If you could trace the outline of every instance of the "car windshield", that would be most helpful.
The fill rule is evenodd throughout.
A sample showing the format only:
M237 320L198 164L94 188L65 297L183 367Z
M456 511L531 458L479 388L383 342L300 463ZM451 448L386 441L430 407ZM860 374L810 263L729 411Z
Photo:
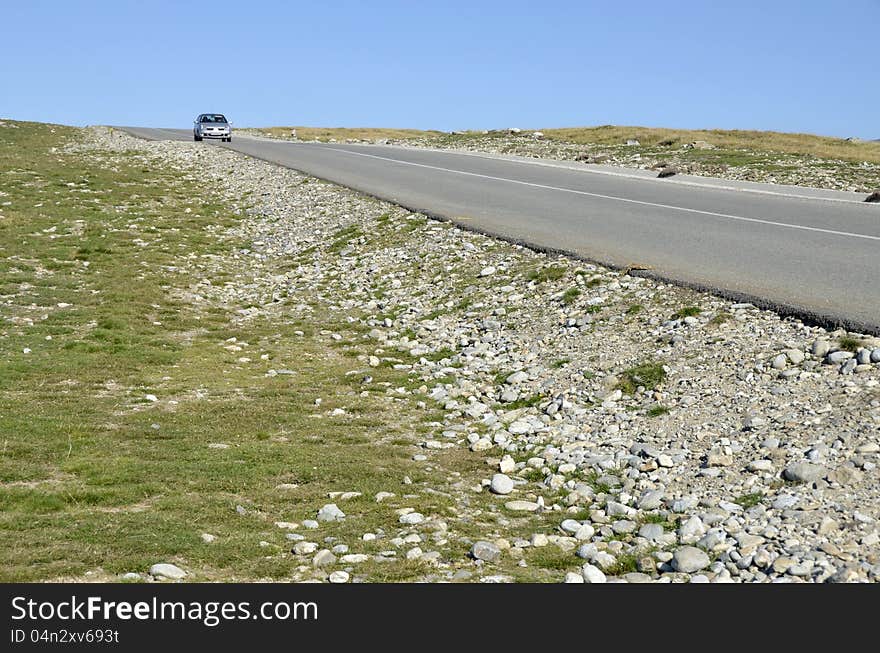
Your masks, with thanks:
M226 117L221 114L206 114L201 117L200 121L203 123L227 123Z

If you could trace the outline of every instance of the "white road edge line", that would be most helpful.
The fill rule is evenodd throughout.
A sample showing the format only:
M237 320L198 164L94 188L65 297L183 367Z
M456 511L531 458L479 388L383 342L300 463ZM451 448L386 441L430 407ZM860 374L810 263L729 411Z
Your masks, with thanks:
M706 211L702 210L637 200L542 184L457 170L436 166L405 161L392 158L352 151L341 148L335 147L322 149L382 160L400 164L486 179L517 184L532 187L581 195L622 202L699 214L726 219L762 224L779 227L875 241L880 241L880 236L876 236L798 225L767 220Z
M522 159L511 155L493 155L463 150L446 150L434 148L398 145L380 147L394 147L413 152L422 151L469 156L489 160L563 169L578 172L624 178L657 183L664 185L677 185L716 190L750 193L807 200L863 205L864 199L853 198L853 199L807 195L793 192L785 192L713 183L718 178L704 177L705 181L687 180L678 175L673 178L660 179L656 176L637 175L632 173L571 165L564 161ZM865 194L853 194L863 198ZM831 191L835 192L849 192L847 191ZM816 188L817 191L825 190Z

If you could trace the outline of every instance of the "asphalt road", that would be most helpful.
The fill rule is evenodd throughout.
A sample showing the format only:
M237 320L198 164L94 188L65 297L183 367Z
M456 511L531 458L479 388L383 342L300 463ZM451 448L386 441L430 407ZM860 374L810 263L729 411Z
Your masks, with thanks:
M655 173L617 168L373 145L293 143L235 136L231 144L202 142L202 146L223 146L393 201L410 209L452 219L463 226L545 249L564 251L586 259L618 267L637 266L649 269L643 274L714 292L830 326L842 325L853 330L880 334L880 205L863 203L866 195L685 176L657 179ZM143 138L192 140L189 130L122 128Z

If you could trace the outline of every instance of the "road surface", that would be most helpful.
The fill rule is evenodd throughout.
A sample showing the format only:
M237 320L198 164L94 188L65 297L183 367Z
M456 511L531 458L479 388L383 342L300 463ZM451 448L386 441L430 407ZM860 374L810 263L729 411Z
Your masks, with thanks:
M852 330L880 334L880 205L864 203L865 194L860 194L685 176L659 179L650 171L424 149L369 145L297 143L236 136L231 144L204 141L197 146L222 146L386 199L417 211L454 220L462 226L545 249L562 251L615 267L647 267L646 275L738 299L828 326L842 325ZM189 130L122 128L131 134L150 139L193 140Z

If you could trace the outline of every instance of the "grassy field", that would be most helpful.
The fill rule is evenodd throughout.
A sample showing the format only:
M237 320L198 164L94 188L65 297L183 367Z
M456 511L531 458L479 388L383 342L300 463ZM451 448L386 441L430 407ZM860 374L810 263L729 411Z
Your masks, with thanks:
M190 170L174 168L141 152L69 151L83 136L75 129L29 123L9 123L0 129L0 441L0 581L113 580L126 572L145 573L154 562L173 562L189 572L188 580L285 580L327 576L311 569L311 556L293 556L283 523L312 518L333 491L356 491L363 496L338 501L348 519L303 533L325 546L329 537L367 555L390 548L387 538L365 543L360 536L381 529L391 537L401 530L395 510L407 507L449 522L449 537L422 545L440 551L443 560L466 567L470 539L496 530L503 515L486 494L469 491L490 473L483 456L458 447L434 453L430 466L412 461L418 443L437 429L438 412L383 390L413 384L405 372L384 366L372 369L374 392L362 392L359 378L348 374L369 346L356 326L318 309L307 318L269 296L244 304L198 299L200 287L249 283L273 270L251 271L235 249L248 245L224 234L240 220ZM434 572L429 564L412 561L370 562L359 564L355 574L369 581L419 580ZM526 570L507 558L497 567L519 580L559 580L558 559L536 550ZM403 217L383 215L373 230L376 248L393 232L395 244L412 231ZM539 516L508 517L508 536L556 528ZM240 312L254 305L278 307L246 320ZM397 495L379 504L372 498L380 490ZM292 370L291 374L266 375L269 369ZM463 495L468 517L459 521ZM211 544L202 540L203 532L217 537ZM277 273L291 263L279 258ZM326 329L343 336L331 342ZM323 255L335 255L330 241Z
M642 145L653 146L666 142L673 146L701 140L720 148L778 152L790 154L810 155L820 158L880 163L880 142L850 142L843 139L806 134L784 133L768 131L726 130L680 130L657 128L614 126L608 126L550 129L542 130L548 139L583 144L622 144L628 139L637 139Z
M382 443L400 435L400 422L384 401L356 396L339 383L348 367L342 357L294 331L313 332L313 327L294 320L257 320L245 326L232 325L236 306L207 308L174 298L200 277L180 263L212 256L214 282L235 278L236 270L221 259L239 243L221 240L216 234L238 219L174 171L160 170L133 155L124 161L50 151L78 138L72 129L20 123L19 129L0 129L0 168L3 184L0 250L2 331L0 335L0 545L3 549L1 581L81 578L85 571L100 569L109 574L145 570L154 562L168 560L192 571L195 579L285 578L295 564L283 554L289 544L274 523L312 517L331 491L356 489L365 495L343 506L348 513L375 512L374 492L397 489L404 475L421 476L408 460L406 448ZM379 524L367 517L329 529L336 537L357 536ZM266 378L265 367L295 367L296 374ZM330 420L322 415L344 400L347 417ZM261 366L245 362L265 354L271 359ZM218 536L211 546L201 542L202 532ZM295 484L295 489L278 490L280 484Z

